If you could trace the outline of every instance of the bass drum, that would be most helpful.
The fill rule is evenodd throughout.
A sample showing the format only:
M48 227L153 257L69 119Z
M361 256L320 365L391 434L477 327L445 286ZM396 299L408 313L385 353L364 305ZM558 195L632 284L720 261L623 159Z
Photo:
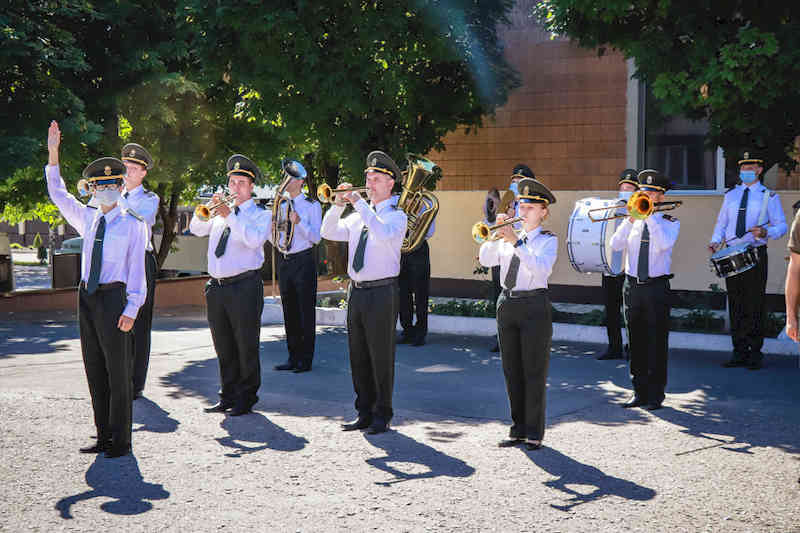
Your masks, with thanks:
M607 211L597 211L591 214L596 218L613 215L617 208L622 214L625 208L621 199L586 198L577 201L569 220L567 246L570 263L575 270L580 273L602 273L608 275L618 275L624 272L624 261L620 260L618 265L612 265L612 253L610 242L618 223L623 222L623 218L593 222L589 217L589 210L607 208Z

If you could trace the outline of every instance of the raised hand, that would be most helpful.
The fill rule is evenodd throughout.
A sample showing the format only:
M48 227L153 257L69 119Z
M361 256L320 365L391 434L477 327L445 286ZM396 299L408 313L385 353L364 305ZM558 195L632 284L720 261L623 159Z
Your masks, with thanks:
M49 127L47 145L48 143L49 163L51 165L58 165L58 153L61 137L61 133L57 121L52 121Z

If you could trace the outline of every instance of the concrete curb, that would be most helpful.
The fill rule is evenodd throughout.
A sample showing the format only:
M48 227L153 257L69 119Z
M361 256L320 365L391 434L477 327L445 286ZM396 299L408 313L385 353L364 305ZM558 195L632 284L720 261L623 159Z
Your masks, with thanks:
M491 336L496 335L496 322L494 318L429 315L428 322L428 332L462 335ZM669 348L729 352L733 350L730 336L723 335L681 332L672 331L669 337ZM608 343L605 327L562 323L553 323L553 341L571 341L602 344ZM316 307L316 325L346 326L346 309ZM763 353L777 355L796 355L800 354L796 343L789 340L770 339L764 340ZM283 313L279 298L275 299L268 297L265 301L261 322L265 325L283 323ZM626 332L623 330L624 342L628 342Z

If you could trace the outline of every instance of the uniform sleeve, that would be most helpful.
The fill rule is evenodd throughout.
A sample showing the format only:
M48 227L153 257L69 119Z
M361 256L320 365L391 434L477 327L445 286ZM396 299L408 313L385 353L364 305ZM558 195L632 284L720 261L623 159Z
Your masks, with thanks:
M76 229L80 235L84 235L87 226L86 222L86 218L88 214L94 213L94 210L78 201L74 196L67 192L66 187L60 173L60 167L57 165L46 165L45 172L49 196L53 202L58 208L68 223Z
M425 236L426 239L429 239L434 235L435 231L436 222L436 218L435 216L431 222L431 223Z
M129 233L130 237L128 245L128 269L126 283L127 302L122 314L135 320L139 310L145 301L147 293L145 266L145 254L148 232L145 223L134 219L135 220Z
M769 200L767 208L768 212L767 239L778 239L787 233L787 226L780 199L778 194L773 194Z
M307 212L305 217L300 219L300 223L296 225L295 229L302 238L308 240L314 244L318 244L321 239L321 220L322 222L321 205L317 202L313 202Z
M407 218L403 212L395 209L388 211L393 214L402 214L402 216L390 216L382 217L377 214L362 197L354 206L371 235L375 236L380 241L391 241L399 237L402 239L405 235L407 227Z
M230 213L226 219L226 223L231 230L231 239L235 240L244 244L247 248L255 249L263 247L267 239L271 232L271 217L269 212L256 207L253 211L249 209L247 213L240 211L237 215L234 211Z
M790 235L788 243L788 248L790 252L800 254L800 212L799 210L797 214L796 214L792 224Z
M633 226L633 225L626 217L623 222L617 228L611 240L611 246L612 250L619 251L623 250L627 247L628 237Z
M479 249L479 261L482 266L489 267L500 265L500 248L503 241L499 240L494 240L482 243Z
M159 201L159 197L154 193L151 192L146 194L145 200L135 209L129 208L127 199L123 197L119 199L121 206L134 212L142 218L144 222L146 222L149 228L152 228L155 223L158 211Z
M723 200L723 201L712 235L711 241L709 242L718 244L722 242L725 237L728 223L728 197L727 193Z
M341 215L344 210L344 206L333 205L327 211L322 221L321 228L321 237L333 241L349 241L349 231L347 226L345 220L341 219Z
M543 244L535 242L513 248L519 258L522 265L537 277L542 276L547 279L551 275L557 256L557 238L554 236L548 236Z
M666 251L672 248L676 243L680 229L680 222L673 217L670 221L662 216L650 216L645 221L650 233L650 246L658 252Z

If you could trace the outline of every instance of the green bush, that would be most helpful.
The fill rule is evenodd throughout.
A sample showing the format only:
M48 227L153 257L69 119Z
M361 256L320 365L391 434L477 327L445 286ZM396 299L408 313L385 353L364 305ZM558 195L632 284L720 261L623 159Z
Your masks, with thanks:
M24 249L24 247L18 243L11 243L10 246L11 249Z
M433 314L449 316L484 317L494 318L496 316L494 303L488 300L469 300L463 301L454 299L443 303L434 303L429 301L429 312Z

